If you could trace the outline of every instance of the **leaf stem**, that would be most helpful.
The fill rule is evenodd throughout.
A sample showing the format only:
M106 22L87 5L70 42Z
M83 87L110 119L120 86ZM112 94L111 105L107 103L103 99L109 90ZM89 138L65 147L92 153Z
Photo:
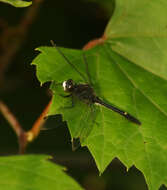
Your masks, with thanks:
M44 123L45 122L45 118L49 110L49 108L52 102L52 97L49 102L46 106L41 114L34 123L31 129L28 131L27 132L23 130L23 128L20 124L16 118L5 104L1 101L0 102L0 111L5 118L11 126L13 130L14 130L16 134L18 139L19 149L19 154L23 154L25 151L28 144L29 143L31 142L39 135L41 127Z
M48 113L50 106L52 102L52 97L49 102L46 106L41 114L34 123L32 127L27 133L28 135L28 139L26 139L30 142L39 135L41 127L42 127L46 120L46 117Z
M83 50L87 50L94 47L95 46L101 44L105 42L106 38L105 34L100 38L99 38L89 41L85 46L84 44Z

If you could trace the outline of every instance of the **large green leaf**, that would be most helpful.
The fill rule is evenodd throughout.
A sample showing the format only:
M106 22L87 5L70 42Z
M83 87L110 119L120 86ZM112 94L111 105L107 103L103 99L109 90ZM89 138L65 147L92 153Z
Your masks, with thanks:
M19 156L1 157L0 160L0 185L1 189L6 190L29 190L27 189L36 190L34 189L43 190L51 190L55 189L70 190L81 190L82 188L69 176L63 172L63 167L52 163L48 160L48 156L40 155L41 156L30 155L28 156Z
M16 7L26 7L31 5L32 3L33 2L29 2L20 0L0 0L2 2L7 3Z
M165 50L167 46L166 40L165 25L167 15L166 8L166 1L145 0L137 1L129 1L117 0L114 14L105 32L107 39L105 43L85 52L86 58L96 94L107 102L113 104L137 117L143 123L140 127L128 121L116 113L103 107L95 106L95 122L91 122L91 116L87 110L88 106L81 102L77 102L74 107L70 108L71 99L60 96L63 92L62 87L55 84L71 78L77 82L84 82L84 80L59 54L55 48L44 47L38 48L42 53L32 62L37 65L37 76L42 83L49 81L53 81L52 89L54 93L52 106L49 114L53 114L62 113L64 120L66 120L72 137L84 136L82 144L87 146L95 159L98 169L102 173L113 158L117 157L129 168L134 164L144 175L147 183L150 190L157 190L161 184L167 184L167 122L167 103L166 99L167 89L167 64ZM61 49L63 52L82 74L86 77L86 70L83 60L82 51L76 50ZM84 118L89 118L85 122Z
M115 53L110 49L110 45L106 44L85 52L94 87L96 94L106 101L115 105L129 112L141 120L142 125L138 126L128 121L121 116L105 108L97 106L96 115L96 120L93 125L89 115L88 120L84 121L89 113L87 110L88 106L81 102L77 102L74 107L70 108L71 104L71 99L62 97L63 93L62 87L55 84L71 78L77 82L84 82L79 74L68 65L58 53L55 48L44 47L39 48L42 53L32 62L37 65L37 74L39 79L42 83L46 81L54 81L52 88L54 94L53 99L53 103L49 114L54 114L61 113L67 122L72 137L79 137L83 131L90 134L82 144L87 146L93 155L100 172L103 172L113 158L118 157L128 168L134 165L143 172L145 176L150 189L157 189L163 183L165 183L167 176L167 165L166 161L167 157L166 148L167 144L166 135L167 118L166 111L166 106L167 82L163 79L132 63ZM81 51L64 49L64 53L75 66L84 74L85 70Z
M166 20L167 16L167 0L161 0L160 1L154 0L141 0L139 1L135 0L133 1L129 0L116 0L116 8L114 12L113 16L108 25L105 31L105 36L109 39L112 49L134 63L159 76L167 79L167 56L166 52L167 36L167 24Z

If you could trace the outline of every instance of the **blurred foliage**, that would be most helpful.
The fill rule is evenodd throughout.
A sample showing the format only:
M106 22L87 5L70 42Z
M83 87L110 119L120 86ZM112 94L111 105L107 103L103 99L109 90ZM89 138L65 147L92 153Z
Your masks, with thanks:
M63 172L64 168L54 163L54 164L50 162L49 163L48 156L40 155L41 156L33 155L30 155L26 156L19 156L1 157L0 160L0 165L1 179L0 177L1 188L10 190L29 189L39 189L43 190L47 189L50 190L54 188L55 189L59 189L61 185L61 190L82 190L82 188L70 177Z
M2 2L7 3L16 7L26 7L31 5L33 3L31 2L27 2L29 1L25 2L27 1L17 0L0 0Z

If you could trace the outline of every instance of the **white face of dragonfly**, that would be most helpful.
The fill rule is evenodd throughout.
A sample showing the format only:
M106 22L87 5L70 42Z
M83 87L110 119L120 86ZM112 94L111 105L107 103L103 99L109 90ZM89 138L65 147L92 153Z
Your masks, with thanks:
M74 86L73 80L71 79L68 80L63 82L62 86L63 86L64 91L69 92L71 92Z
M64 81L62 85L65 92L66 90L67 92L67 81Z

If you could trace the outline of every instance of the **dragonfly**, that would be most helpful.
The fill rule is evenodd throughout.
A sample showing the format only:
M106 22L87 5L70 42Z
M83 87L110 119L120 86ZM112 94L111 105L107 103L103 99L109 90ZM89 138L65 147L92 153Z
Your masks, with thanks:
M95 110L94 106L102 106L115 112L119 114L131 122L135 123L133 124L141 125L141 122L136 118L126 111L120 109L112 105L107 103L100 98L100 97L96 95L90 75L86 58L84 52L83 55L84 61L86 68L86 72L88 80L87 82L87 80L83 74L79 71L77 67L73 64L71 62L64 54L56 45L53 41L51 41L52 45L56 48L60 55L63 57L67 64L69 64L71 67L73 69L80 75L85 82L86 83L77 83L72 79L68 79L62 82L61 84L63 88L64 92L69 93L63 97L68 98L70 98L71 96L72 102L72 106L76 106L75 105L74 99L76 99L82 102L83 102L91 109L92 113L96 112L93 110ZM82 137L84 132L81 131L80 136L81 139ZM85 138L89 135L88 133Z

